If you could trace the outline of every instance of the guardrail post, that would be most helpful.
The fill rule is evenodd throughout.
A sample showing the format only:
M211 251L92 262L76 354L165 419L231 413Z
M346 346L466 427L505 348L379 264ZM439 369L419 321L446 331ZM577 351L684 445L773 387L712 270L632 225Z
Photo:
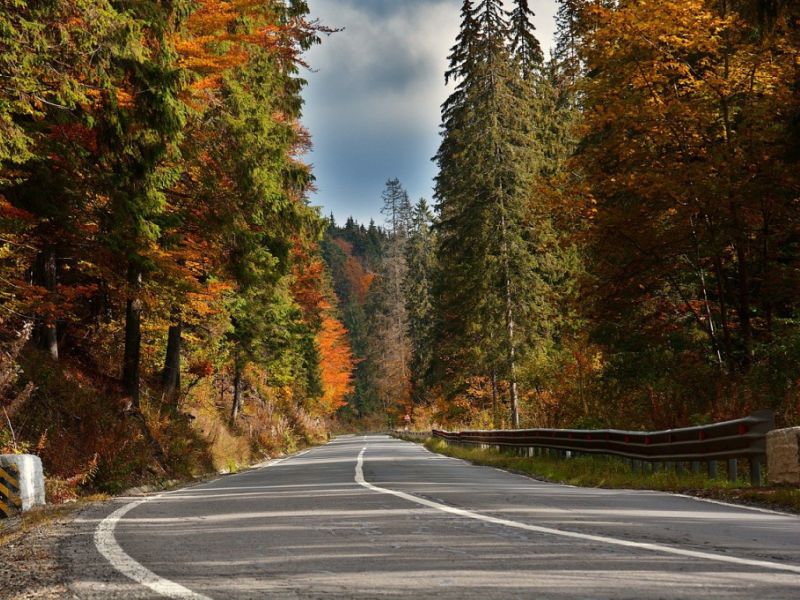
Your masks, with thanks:
M708 477L711 479L716 479L718 476L718 466L716 460L709 461L707 466L708 468Z
M691 470L693 474L699 474L701 469L699 461L692 461L691 466Z
M728 459L727 463L728 481L735 483L738 479L738 459Z
M679 462L676 463L676 473L679 475L684 475L686 472L686 470L683 463L679 461Z
M762 477L761 461L760 457L750 457L750 471L751 487L761 487Z

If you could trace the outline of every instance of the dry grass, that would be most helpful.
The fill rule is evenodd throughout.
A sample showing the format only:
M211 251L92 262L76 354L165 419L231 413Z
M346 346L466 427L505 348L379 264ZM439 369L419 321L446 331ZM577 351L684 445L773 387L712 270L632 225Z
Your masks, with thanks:
M78 501L63 504L38 507L4 520L0 520L0 547L12 544L30 532L56 522L68 519L75 513L89 504L109 499L104 495L96 495L82 498Z
M585 487L593 487L619 489L645 489L687 494L727 501L760 506L781 510L800 513L800 488L751 488L742 481L733 483L724 478L710 479L704 474L667 472L663 471L652 473L633 472L621 459L606 457L580 457L566 460L552 457L522 457L490 449L473 448L450 445L441 440L428 438L424 443L425 447L434 452L468 461L474 464L491 466L553 482Z

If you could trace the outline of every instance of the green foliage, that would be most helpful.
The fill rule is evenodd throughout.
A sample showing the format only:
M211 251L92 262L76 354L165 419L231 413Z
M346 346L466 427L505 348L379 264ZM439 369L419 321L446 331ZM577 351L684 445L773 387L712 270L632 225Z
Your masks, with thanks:
M434 227L434 216L425 199L420 199L413 209L411 219L411 227L406 245L407 274L404 284L404 290L408 320L408 333L412 354L410 362L410 377L412 400L415 405L424 404L428 399L426 381L433 360L435 339L433 333L433 325L435 318L433 299L433 289L435 270L436 233Z
M320 401L327 393L321 371L323 319L333 302L318 251L324 223L306 197L314 177L299 157L310 144L300 123L303 86L300 54L317 42L321 27L308 19L308 5L301 0L256 3L62 0L27 2L5 0L0 7L0 212L0 308L11 320L1 322L0 336L31 329L33 339L24 352L25 378L37 386L11 427L0 424L0 443L32 449L43 456L48 473L64 482L64 493L78 485L116 491L124 486L167 476L186 477L223 466L229 458L242 465L264 449L279 452L322 434L330 409ZM247 426L229 428L231 378L244 405L240 416ZM349 352L340 351L340 384L346 388ZM3 388L0 408L12 410L16 404ZM163 373L177 374L169 390ZM58 454L61 443L72 450Z
M357 362L354 379L354 390L341 414L346 418L363 419L382 410L383 406L378 393L378 372L377 357L373 351L381 341L371 337L371 322L378 309L373 285L376 275L382 268L387 240L387 234L373 223L366 227L349 218L344 227L338 227L331 219L322 244L323 256L330 271L335 292L339 302L339 313L348 332L352 349Z
M451 394L463 392L466 381L476 377L491 378L496 391L499 379L508 383L514 423L518 421L518 370L527 357L540 353L554 342L561 326L561 302L578 267L574 251L564 248L547 204L536 193L542 179L556 169L562 150L552 138L559 138L554 96L542 74L541 52L534 36L527 3L519 3L508 22L499 2L483 1L473 8L471 2L464 2L461 33L452 52L448 78L457 79L457 89L444 106L442 141L436 160L440 169L436 186L438 217L437 281L434 288L437 349L432 380Z

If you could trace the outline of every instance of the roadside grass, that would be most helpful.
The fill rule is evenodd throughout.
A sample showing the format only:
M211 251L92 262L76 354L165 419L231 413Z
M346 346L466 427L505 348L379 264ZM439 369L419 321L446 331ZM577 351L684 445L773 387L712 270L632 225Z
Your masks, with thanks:
M10 545L30 532L59 521L71 518L77 512L88 505L93 503L107 500L108 496L104 494L98 494L90 496L82 497L78 500L62 504L41 506L28 511L19 513L7 519L0 520L0 547Z
M523 457L491 448L467 447L448 444L442 440L430 438L425 440L413 439L408 440L419 442L432 452L468 461L474 464L494 467L552 482L584 487L651 490L680 493L719 500L747 504L800 513L800 488L784 487L751 488L746 481L731 482L724 478L709 479L705 473L679 473L675 471L635 472L620 459L612 457L575 457L567 459L552 457Z

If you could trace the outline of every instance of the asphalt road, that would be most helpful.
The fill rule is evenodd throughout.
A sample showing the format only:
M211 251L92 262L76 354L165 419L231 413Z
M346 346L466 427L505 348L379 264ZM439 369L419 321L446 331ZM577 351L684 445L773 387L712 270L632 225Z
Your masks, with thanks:
M63 549L75 598L213 598L346 599L407 597L447 599L542 598L747 598L800 599L800 517L728 506L659 493L586 489L551 484L430 454L423 447L381 436L340 438L328 445L271 466L149 499L123 499L83 514Z

